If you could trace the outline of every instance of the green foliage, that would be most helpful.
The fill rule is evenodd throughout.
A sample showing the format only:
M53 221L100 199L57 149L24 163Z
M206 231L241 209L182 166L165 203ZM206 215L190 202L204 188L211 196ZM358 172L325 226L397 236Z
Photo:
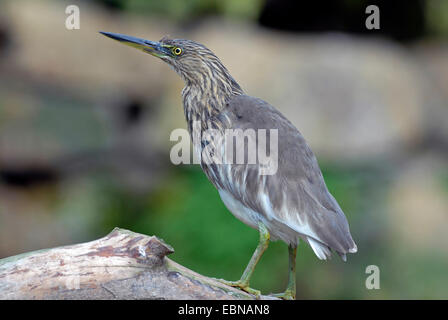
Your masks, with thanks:
M445 0L428 0L426 7L427 26L430 32L436 35L440 36L444 36L448 35L448 2Z

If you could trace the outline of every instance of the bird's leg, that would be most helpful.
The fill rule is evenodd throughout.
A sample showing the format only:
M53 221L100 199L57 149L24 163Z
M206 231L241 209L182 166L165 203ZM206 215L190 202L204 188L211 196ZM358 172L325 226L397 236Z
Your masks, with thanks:
M267 248L270 240L270 235L267 229L264 224L260 223L259 225L260 237L259 243L244 272L239 282L244 285L248 285L255 268L261 257Z
M296 296L296 262L297 246L295 245L290 245L288 246L289 258L289 267L288 284L286 289L284 293L278 294L273 294L272 296L278 297L287 300L295 300Z
M247 292L258 296L260 295L260 291L253 289L249 287L249 282L255 268L261 257L267 248L270 240L270 234L265 225L260 222L259 225L260 238L259 243L240 279L241 280L235 281L228 281L220 279L219 281L230 286L237 287Z

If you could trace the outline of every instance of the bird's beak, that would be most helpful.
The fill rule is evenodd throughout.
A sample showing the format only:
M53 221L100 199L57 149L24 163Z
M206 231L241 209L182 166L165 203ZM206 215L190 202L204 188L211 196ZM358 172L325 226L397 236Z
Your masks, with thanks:
M157 57L164 57L168 55L166 48L162 46L159 42L155 42L143 39L125 35L122 34L105 32L100 31L100 33L108 37L127 45L138 49Z

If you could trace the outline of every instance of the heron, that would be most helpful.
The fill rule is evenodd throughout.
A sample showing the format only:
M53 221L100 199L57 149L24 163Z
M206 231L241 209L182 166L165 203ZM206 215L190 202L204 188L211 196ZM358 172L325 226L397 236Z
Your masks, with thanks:
M357 247L350 233L348 221L338 203L328 190L316 158L299 130L280 112L264 100L247 95L218 57L204 45L191 40L164 37L159 41L152 41L122 34L99 31L101 34L156 57L167 63L183 80L185 85L182 91L183 108L194 150L202 157L200 165L209 180L217 189L222 201L232 214L244 223L259 231L259 242L239 281L218 280L259 297L260 291L249 287L249 282L256 266L271 241L282 240L288 245L289 261L288 283L285 291L274 296L284 299L296 299L296 264L297 246L300 240L310 245L316 256L322 260L330 259L334 250L345 262L347 253L357 253ZM210 149L210 139L205 140L200 133L210 128L223 134L227 130L259 129L276 130L277 136L276 171L272 174L261 174L263 168L261 163L219 163L205 160L203 151L207 148L209 153L222 153L222 147L216 142ZM262 143L258 136L249 135L248 139L254 139L258 148ZM268 81L275 81L272 76Z

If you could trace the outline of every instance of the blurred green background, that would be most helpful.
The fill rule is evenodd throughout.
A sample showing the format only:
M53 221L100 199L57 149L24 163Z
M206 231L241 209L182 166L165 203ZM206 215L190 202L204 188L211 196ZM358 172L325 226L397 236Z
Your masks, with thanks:
M258 241L258 234L232 216L221 201L218 194L197 165L172 165L169 156L170 149L176 142L169 140L170 131L186 127L181 102L182 81L170 68L153 57L120 45L98 34L99 30L122 33L153 40L166 36L192 39L205 44L216 53L248 94L262 98L277 107L300 129L318 158L328 187L345 212L359 250L344 263L338 257L326 262L319 261L307 245L299 245L297 263L297 296L301 299L448 299L448 104L448 6L445 0L408 1L320 1L307 4L292 0L194 1L173 0L19 1L5 0L0 3L0 258L33 250L93 240L119 227L162 238L174 248L173 260L204 275L234 280L240 277ZM282 242L273 242L257 267L251 285L265 293L283 291L287 280L287 246ZM366 5L375 3L380 7L381 30L366 30L364 22ZM365 285L367 265L377 265L381 272L380 290L368 290ZM71 4L80 6L80 30L67 30L65 8Z

